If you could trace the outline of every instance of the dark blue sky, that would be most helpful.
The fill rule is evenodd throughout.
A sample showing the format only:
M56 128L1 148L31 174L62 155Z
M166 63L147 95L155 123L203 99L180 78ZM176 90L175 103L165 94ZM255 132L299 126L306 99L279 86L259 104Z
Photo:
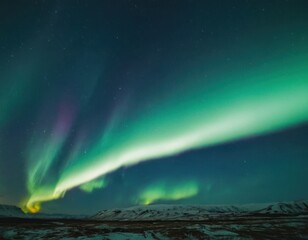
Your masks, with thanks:
M264 202L304 199L308 197L307 184L308 155L307 144L308 124L308 73L307 69L308 45L308 2L303 1L199 1L195 0L177 1L77 1L49 1L37 0L30 3L23 1L0 1L0 14L0 203L21 205L34 213L42 208L45 212L92 213L104 208L161 203L210 204Z

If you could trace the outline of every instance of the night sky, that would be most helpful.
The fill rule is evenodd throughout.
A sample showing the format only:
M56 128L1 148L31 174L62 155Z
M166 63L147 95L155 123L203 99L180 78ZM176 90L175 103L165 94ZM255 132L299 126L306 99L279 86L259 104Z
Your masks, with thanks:
M27 212L41 211L52 213L90 214L102 209L162 203L179 204L234 204L308 199L308 1L241 0L198 0L110 0L24 1L8 0L0 2L0 203L21 206Z

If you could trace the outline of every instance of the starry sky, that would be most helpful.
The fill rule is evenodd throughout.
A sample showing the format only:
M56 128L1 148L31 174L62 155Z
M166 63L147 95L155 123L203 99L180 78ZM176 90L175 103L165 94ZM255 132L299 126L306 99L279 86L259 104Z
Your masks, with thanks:
M4 0L0 4L0 203L20 206L27 212L90 214L102 209L164 203L177 204L234 204L308 199L308 168L308 2L304 0L236 0L225 1L181 0L177 1L143 0L75 0L59 1L37 0L30 1Z

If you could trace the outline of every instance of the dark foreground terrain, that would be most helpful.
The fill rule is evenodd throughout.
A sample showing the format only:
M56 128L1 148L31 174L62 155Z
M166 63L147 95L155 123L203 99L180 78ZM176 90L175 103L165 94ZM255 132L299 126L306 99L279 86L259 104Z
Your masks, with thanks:
M275 217L257 216L236 217L227 219L218 219L198 221L110 221L86 220L52 219L30 219L8 218L0 219L0 239L96 239L166 239L308 239L308 216L276 216Z

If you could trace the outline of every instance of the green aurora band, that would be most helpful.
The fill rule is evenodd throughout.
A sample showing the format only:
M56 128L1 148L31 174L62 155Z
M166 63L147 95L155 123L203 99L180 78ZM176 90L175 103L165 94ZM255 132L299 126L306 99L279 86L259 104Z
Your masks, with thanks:
M148 205L158 201L161 200L178 200L192 197L198 194L199 190L198 182L194 181L190 180L190 181L171 183L168 181L162 181L156 182L146 187L140 194L138 203L140 203L144 205Z
M62 107L61 111L58 114L55 125L44 131L44 135L42 139L35 133L30 142L28 161L28 179L27 186L29 194L35 194L39 196L45 192L47 188L43 188L40 186L47 184L43 181L49 173L53 163L59 155L69 134L73 120L72 115L66 108ZM32 212L36 212L40 210L40 204L38 200L36 203L27 209ZM53 184L48 185L48 186L52 192Z
M105 179L100 179L98 180L94 180L81 185L79 188L83 191L89 193L90 193L97 189L102 189L100 188L106 187L107 183Z
M61 171L60 176L53 185L42 185L32 190L26 205L29 210L41 202L59 198L67 191L103 176L121 167L136 164L140 162L169 156L193 149L211 146L249 137L268 133L306 122L308 118L308 77L307 56L302 56L302 58L290 59L291 61L259 68L254 70L226 71L217 76L217 85L206 86L206 82L201 79L194 79L184 92L176 92L174 88L167 100L163 98L155 103L157 107L149 111L142 112L132 121L127 121L127 125L114 127L117 123L110 121L111 131L109 128L86 154L81 154L83 141L78 142L72 151L66 165ZM197 85L195 80L199 80Z

